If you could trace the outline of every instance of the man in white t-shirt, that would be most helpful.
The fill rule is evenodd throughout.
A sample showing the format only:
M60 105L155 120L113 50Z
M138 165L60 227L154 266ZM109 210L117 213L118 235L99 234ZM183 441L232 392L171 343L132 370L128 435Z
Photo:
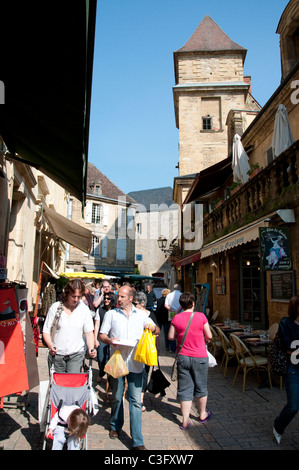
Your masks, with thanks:
M179 302L179 301L181 294L181 287L179 284L175 284L174 287L174 291L170 293L166 296L165 303L165 307L170 313L170 317L172 318L175 314L180 312L181 310L181 306Z
M128 286L124 286L119 289L118 296L118 307L112 310L108 310L105 314L103 322L101 326L99 338L102 343L111 345L111 357L117 348L118 349L129 370L129 374L119 378L114 378L110 375L110 383L112 390L112 400L109 437L112 439L118 438L119 432L122 428L124 423L124 413L123 402L125 379L127 380L129 404L130 422L130 428L132 439L133 450L145 450L142 433L142 417L141 396L143 381L143 371L144 365L133 358L137 347L115 344L115 340L130 340L137 344L143 333L144 329L151 329L154 335L159 335L160 329L147 314L145 310L137 309L132 303L134 295L134 291Z

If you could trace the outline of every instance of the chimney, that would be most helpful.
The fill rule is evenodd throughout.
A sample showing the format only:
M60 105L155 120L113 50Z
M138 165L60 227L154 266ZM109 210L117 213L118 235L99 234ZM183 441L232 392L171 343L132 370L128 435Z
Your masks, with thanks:
M250 85L249 90L250 95L251 93L251 76L247 75L243 77L245 83L249 84Z

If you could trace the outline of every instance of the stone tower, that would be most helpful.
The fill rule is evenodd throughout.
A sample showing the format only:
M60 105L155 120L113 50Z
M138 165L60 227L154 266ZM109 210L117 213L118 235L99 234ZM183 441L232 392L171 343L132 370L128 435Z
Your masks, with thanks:
M227 118L230 110L243 110L248 107L246 102L249 94L250 85L243 75L243 67L247 50L231 40L209 16L205 16L187 43L180 49L174 52L175 84L173 89L176 125L179 130L179 176L196 173L226 158L228 150L228 139Z

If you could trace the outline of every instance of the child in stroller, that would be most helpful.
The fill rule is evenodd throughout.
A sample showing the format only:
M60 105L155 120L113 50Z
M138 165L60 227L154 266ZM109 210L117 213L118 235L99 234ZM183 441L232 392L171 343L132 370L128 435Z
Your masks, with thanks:
M53 443L52 450L62 450L65 443L67 440L67 450L80 450L80 442L86 434L89 423L89 418L87 414L83 409L76 405L67 406L63 406L56 412L51 421L46 436L48 438L53 438Z

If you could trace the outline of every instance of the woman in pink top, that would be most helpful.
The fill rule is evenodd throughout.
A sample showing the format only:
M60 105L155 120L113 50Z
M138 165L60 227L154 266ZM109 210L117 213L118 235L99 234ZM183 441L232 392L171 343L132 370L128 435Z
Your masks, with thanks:
M207 402L208 392L207 388L208 368L208 356L206 346L206 341L211 341L212 335L206 316L200 312L195 312L177 361L178 369L178 386L177 397L179 401L183 418L182 425L179 427L184 430L188 428L191 424L189 417L194 396L199 410L199 421L203 423L207 422L211 416L211 412L207 408ZM193 309L195 300L193 294L187 292L182 294L179 301L183 309L181 313L175 315L171 323L168 338L170 340L177 340L177 349L179 349L183 336Z

